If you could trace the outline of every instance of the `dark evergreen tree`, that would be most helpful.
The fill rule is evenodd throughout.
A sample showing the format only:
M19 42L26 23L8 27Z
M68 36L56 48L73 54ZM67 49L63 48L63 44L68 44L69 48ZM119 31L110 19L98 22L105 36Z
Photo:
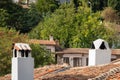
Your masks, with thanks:
M58 6L58 1L56 0L38 0L36 4L36 7L40 13L44 16L48 15L48 13L50 13L54 11L54 10L58 8L59 4Z
M116 10L120 12L120 0L108 0L108 6L111 7Z
M36 26L41 19L41 17L37 10L36 11L36 7L33 5L31 5L31 7L27 9L23 8L22 6L18 4L12 3L12 0L4 0L0 1L0 9L2 9L0 12L0 14L3 20L2 19L0 23L0 27L2 27L4 25L4 27L8 27L9 29L11 28L15 28L16 30L21 32L22 33L26 33L30 31L34 26ZM5 11L4 14L3 16L3 12L1 11ZM9 16L6 16L7 13ZM5 24L3 24L4 22Z
M95 13L96 11L103 10L106 6L107 8L107 0L87 0L91 3L92 7L92 9Z

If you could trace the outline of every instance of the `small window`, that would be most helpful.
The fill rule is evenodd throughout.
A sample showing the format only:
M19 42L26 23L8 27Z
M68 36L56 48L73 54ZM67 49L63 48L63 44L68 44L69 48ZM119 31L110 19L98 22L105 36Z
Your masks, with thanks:
M64 57L63 60L63 62L69 64L69 57Z
M24 50L21 50L21 57L24 57Z
M51 49L45 49L50 53L51 51Z
M17 57L17 50L15 48L14 53L14 57Z
M25 57L28 57L29 55L29 50L26 50L25 53Z
M88 58L86 58L86 64L88 67Z
M73 59L73 66L75 67L82 66L82 58L78 58L76 57L74 58Z

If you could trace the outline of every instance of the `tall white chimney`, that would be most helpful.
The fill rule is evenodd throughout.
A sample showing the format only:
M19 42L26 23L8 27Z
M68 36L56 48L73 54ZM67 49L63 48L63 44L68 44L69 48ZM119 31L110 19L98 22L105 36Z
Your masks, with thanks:
M49 36L50 41L53 41L54 40L52 35Z
M33 80L33 76L34 64L34 60L31 56L31 49L28 44L22 43L15 43L13 47L13 51L12 64L12 80Z
M104 40L100 39L96 39L98 40L93 41L91 49L89 51L89 64L87 65L92 66L93 66L97 65L110 63L111 59L111 49L110 51L108 43Z

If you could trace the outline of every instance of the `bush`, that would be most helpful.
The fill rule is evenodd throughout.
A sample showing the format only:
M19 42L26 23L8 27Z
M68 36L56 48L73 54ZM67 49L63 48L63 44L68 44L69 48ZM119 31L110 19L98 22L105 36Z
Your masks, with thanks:
M54 56L54 54L48 51L44 48L43 48L38 44L32 44L30 45L32 49L32 56L34 57L35 67L37 67L47 65L53 64L55 62L54 59L53 54Z

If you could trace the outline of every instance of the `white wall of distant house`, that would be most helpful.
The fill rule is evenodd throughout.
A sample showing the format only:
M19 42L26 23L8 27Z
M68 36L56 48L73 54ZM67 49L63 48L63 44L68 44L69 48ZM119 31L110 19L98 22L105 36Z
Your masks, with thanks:
M82 63L82 66L86 66L87 62L88 55L83 55L83 54L65 54L63 55L63 59L64 57L69 57L70 66L73 67L74 63L73 63L74 61L73 61L73 58L81 58L81 61L80 62ZM81 61L82 61L82 62Z

